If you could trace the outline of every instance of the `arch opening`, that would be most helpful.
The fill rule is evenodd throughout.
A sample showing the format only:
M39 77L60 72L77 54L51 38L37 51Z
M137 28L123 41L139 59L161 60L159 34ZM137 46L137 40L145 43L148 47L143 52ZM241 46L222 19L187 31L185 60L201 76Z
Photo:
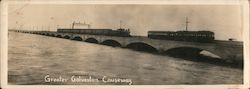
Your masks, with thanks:
M82 41L83 39L81 37L77 36L72 39L73 40Z
M148 52L153 53L157 53L158 51L156 48L152 46L145 43L139 42L135 42L137 43L132 43L127 45L126 48L127 48L138 51Z
M52 38L53 37L57 36L55 34L51 34Z
M62 36L60 35L58 35L55 37L62 38Z
M48 36L52 36L52 34L48 33Z
M179 47L175 48L169 49L163 52L163 54L165 54L173 57L184 58L198 58L200 53L202 50L203 49L188 47Z
M94 38L89 38L85 40L85 42L94 43L98 43L98 41Z
M106 40L101 43L101 44L114 47L121 47L121 44L118 42L114 40Z
M223 65L227 65L229 64L225 62L227 61L223 59L219 56L213 53L206 50L200 49L201 48L187 47L176 47L178 48L173 48L165 51L162 53L173 57L180 58L188 60L203 62L211 63L214 64Z
M62 38L69 39L71 38L67 35Z

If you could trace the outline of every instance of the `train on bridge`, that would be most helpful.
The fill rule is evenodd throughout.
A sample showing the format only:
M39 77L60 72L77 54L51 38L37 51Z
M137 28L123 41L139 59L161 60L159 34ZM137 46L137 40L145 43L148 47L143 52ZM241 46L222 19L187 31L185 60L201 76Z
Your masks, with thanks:
M83 34L98 35L114 36L128 37L132 36L130 35L130 31L131 30L127 29L120 28L116 30L108 29L93 29L87 28L89 29L57 29L57 32L62 33L70 33Z
M148 38L156 39L169 40L184 41L200 42L210 42L214 41L215 37L214 39L214 32L210 31L188 31L188 24L189 22L187 16L186 19L186 24L185 29L186 27L185 31L148 31Z
M148 31L148 38L156 39L169 40L184 41L200 42L212 42L214 39L214 32L208 31L175 31L177 32L173 31Z

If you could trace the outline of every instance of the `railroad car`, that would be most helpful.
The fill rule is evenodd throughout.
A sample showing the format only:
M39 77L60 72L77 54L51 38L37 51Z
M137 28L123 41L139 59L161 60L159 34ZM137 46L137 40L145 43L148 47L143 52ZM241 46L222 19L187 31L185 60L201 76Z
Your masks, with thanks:
M108 29L57 29L57 32L62 33L68 33L83 34L98 35L115 36L128 37L130 37L130 33L129 29L123 29L121 28L116 30Z
M156 39L169 40L183 41L187 41L202 42L212 42L214 39L214 32L208 31L175 31L177 32L173 31L148 31L148 38Z

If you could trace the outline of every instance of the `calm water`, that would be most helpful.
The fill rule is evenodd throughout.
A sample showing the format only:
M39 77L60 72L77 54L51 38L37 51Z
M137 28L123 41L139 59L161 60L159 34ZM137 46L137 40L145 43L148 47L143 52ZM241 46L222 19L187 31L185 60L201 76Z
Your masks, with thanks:
M127 49L121 48L117 48L95 44L65 39L56 38L38 35L12 32L9 32L8 63L8 76L9 84L129 84L129 82L103 82L103 76L105 81L109 79L131 80L133 85L142 84L167 84L165 85L172 84L241 84L243 79L243 70L241 69L224 67L206 63L196 62L165 56L156 55L152 54L134 51ZM77 79L98 79L98 81L90 82L74 82L71 80L72 76L81 77ZM49 74L49 78L60 79L69 79L65 82L47 82L48 76Z

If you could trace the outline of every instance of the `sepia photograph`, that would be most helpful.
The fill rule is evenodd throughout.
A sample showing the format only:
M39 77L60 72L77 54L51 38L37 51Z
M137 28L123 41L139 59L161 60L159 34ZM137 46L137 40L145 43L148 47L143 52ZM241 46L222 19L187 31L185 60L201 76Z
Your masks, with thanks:
M250 59L245 59L245 40L244 35L246 32L244 29L244 12L241 4L217 4L213 5L185 4L88 4L66 4L46 3L38 4L26 3L16 4L8 3L7 12L7 53L7 85L104 85L184 85L244 85L244 71L246 67L245 62Z

